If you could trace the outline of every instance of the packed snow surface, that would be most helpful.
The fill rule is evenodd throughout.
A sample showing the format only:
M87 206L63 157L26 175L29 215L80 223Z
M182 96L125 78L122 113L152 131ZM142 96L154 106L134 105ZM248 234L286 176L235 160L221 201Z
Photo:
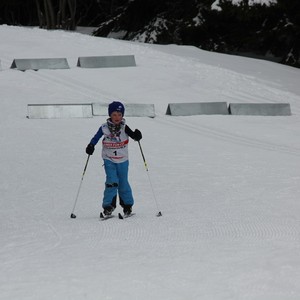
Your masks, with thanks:
M59 300L63 299L164 300L298 300L300 296L300 87L300 70L271 62L206 52L193 47L149 45L88 36L83 34L5 26L0 26L0 59L1 139L0 282L0 300ZM105 176L102 164L100 142L91 158L82 182L81 177L87 158L85 147L107 117L96 117L88 119L27 119L27 104L113 102L155 104L156 118L127 117L126 122L132 129L139 128L143 134L141 144L149 169L147 173L137 142L130 141L130 180L135 198L134 217L124 220L114 219L99 221ZM207 102L225 101L229 103L290 103L293 116L277 117L204 115L185 117L172 117L165 114L169 102ZM75 67L79 56L134 55L138 66L125 68L87 69ZM46 58L66 57L71 69L59 70L20 71L9 68L14 58ZM75 212L77 219L69 218L80 182L82 184ZM155 217L158 211L162 211L163 217Z

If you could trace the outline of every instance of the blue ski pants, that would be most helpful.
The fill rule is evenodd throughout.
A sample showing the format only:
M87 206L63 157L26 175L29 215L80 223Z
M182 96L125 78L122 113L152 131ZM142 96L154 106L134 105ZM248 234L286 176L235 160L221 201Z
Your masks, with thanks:
M106 174L106 178L104 194L102 208L111 206L116 207L116 202L117 194L119 194L120 202L121 206L132 206L134 203L132 192L130 185L128 181L128 172L129 162L128 160L122 163L115 163L109 160L104 159L104 166Z

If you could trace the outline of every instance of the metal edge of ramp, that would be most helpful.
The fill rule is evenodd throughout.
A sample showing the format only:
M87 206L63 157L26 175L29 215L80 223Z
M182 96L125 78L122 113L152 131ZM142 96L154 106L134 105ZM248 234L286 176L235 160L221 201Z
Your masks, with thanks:
M78 58L77 65L78 67L87 68L101 68L122 67L131 67L136 66L135 58L134 55L120 55L118 56L100 56L80 57Z
M138 104L131 103L127 103L129 104L124 104L125 108L125 116L132 117L147 117L154 118L155 116L155 108L154 104L142 104L136 103ZM92 103L93 115L96 116L107 116L108 114L108 104L98 103Z
M226 102L194 102L192 103L169 103L167 108L166 115L179 116L204 115L216 115L214 114L228 115L228 111L227 104Z
M92 118L93 116L92 111L92 107L91 103L86 103L82 104L27 104L27 118L32 119L51 119L72 118Z
M14 59L12 63L10 68L12 69L16 69L22 71L30 70L49 69L68 69L70 68L68 62L66 58L33 58L31 59Z
M289 103L230 103L229 106L229 113L232 115L239 115L260 116L289 116L293 113L291 113L291 108Z

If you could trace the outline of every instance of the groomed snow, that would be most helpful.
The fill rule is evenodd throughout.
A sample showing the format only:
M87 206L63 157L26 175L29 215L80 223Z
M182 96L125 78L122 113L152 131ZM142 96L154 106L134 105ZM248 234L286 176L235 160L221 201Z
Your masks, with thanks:
M149 45L94 37L77 33L5 26L0 26L0 58L1 142L0 279L0 300L122 299L207 300L298 300L300 295L300 129L300 70L270 62L207 52L191 47ZM71 220L70 215L86 160L85 147L105 118L35 120L26 118L28 103L72 103L109 102L119 99L125 103L138 103L155 104L156 118L125 118L131 129L139 128L143 134L142 145L149 169L147 175L137 142L130 141L130 180L135 198L135 216L125 220L113 219L103 222L98 220L105 177L102 165L100 143L91 157L83 182L75 212L78 218ZM210 101L270 103L290 103L293 115L288 117L214 116L171 117L165 115L168 103ZM76 67L78 56L123 55L135 55L137 67L126 68L84 69ZM14 58L66 57L72 69L67 70L44 70L23 72L9 69ZM162 210L163 217L156 217L157 210ZM151 189L148 174L152 182L154 194Z

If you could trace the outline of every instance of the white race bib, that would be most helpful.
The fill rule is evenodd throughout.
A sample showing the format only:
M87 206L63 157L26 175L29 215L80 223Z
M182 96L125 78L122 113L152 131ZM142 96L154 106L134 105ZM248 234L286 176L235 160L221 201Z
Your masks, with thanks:
M111 133L106 123L102 125L102 129L104 137L102 141L102 158L111 160L113 162L120 163L128 160L128 145L129 141L128 136L125 132L125 125L122 125L120 130L119 132L115 134Z

